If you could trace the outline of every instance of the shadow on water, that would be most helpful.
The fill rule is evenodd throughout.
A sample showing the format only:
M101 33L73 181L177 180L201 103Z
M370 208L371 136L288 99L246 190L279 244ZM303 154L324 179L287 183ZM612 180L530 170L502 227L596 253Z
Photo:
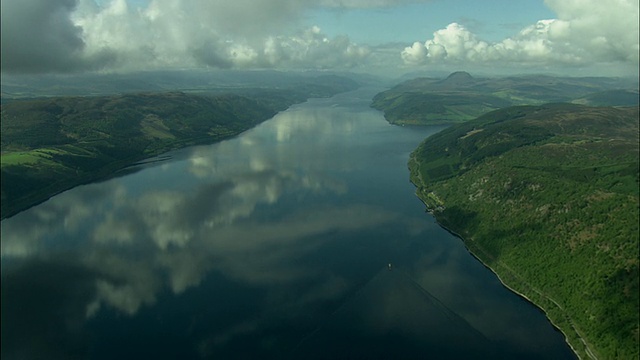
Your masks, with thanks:
M496 358L506 355L498 352L496 345L417 283L404 270L383 268L353 296L328 318L323 325L300 343L293 353L293 358L322 359L334 358L391 359L443 359Z
M3 272L1 284L2 302L2 359L86 359L88 337L84 330L84 314L82 304L90 299L94 294L93 280L94 274L74 263L58 263L37 260L29 262L18 268Z

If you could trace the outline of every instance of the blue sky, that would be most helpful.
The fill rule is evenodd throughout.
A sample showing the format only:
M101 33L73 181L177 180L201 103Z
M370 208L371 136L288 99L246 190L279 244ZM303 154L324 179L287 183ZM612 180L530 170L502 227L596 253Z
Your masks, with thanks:
M426 38L436 31L453 22L461 23L484 40L491 41L498 41L541 19L550 19L556 16L542 1L530 0L491 0L487 1L469 0L450 0L448 1L434 1L423 3L416 3L378 9L321 9L310 12L308 21L318 26L330 36L346 34L355 42L376 45L387 42L413 42Z
M439 71L464 70L486 73L545 73L582 76L637 76L639 66L639 6L636 0L275 0L2 0L1 56L3 73L123 72L156 69L234 69L329 70L365 72L394 76L417 71Z
M555 18L555 14L541 0L432 0L432 1L412 3L402 3L398 5L368 8L346 8L324 7L312 8L302 16L301 22L309 26L317 25L324 33L331 37L347 35L356 43L375 45L391 42L413 42L429 35L453 22L461 23L484 39L490 41L498 41L539 20ZM149 0L127 0L132 8L143 8L149 5ZM96 3L104 7L109 6L110 0L97 0Z

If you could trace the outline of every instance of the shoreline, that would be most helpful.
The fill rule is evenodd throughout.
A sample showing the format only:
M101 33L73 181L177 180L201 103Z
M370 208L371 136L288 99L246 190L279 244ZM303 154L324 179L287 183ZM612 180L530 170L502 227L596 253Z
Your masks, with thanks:
M166 161L169 161L173 158L169 154L174 151L183 150L195 146L211 145L234 138L259 124L272 118L272 116L236 133L221 137L201 137L190 139L184 139L165 148L156 150L147 154L141 154L109 163L99 170L92 174L86 173L74 178L63 179L58 182L48 185L53 189L50 191L43 191L39 193L35 193L28 197L19 200L15 207L4 210L1 216L0 221L10 218L35 206L39 205L60 194L79 186L97 183L128 174L141 170L145 167L158 165Z
M107 164L102 168L93 173L85 173L75 177L63 179L49 185L51 190L44 189L16 201L18 204L3 210L0 217L0 221L10 218L33 207L41 204L58 195L76 187L100 182L139 171L145 167L158 165L166 161L170 161L173 158L169 154L174 151L183 150L195 146L211 145L234 138L248 130L274 117L275 115L268 118L258 121L250 127L242 129L234 134L229 134L219 137L207 137L187 138L172 144L164 148L159 148L149 153L136 155ZM288 109L295 104L291 104Z
M569 340L566 330L564 330L554 322L554 320L550 318L547 309L546 309L532 300L529 296L517 290L511 285L508 284L504 279L504 273L502 276L494 269L479 257L477 253L472 250L463 236L452 230L443 224L429 207L427 203L420 196L418 191L416 191L415 195L425 206L427 213L433 217L437 225L460 240L469 254L475 258L484 267L493 273L501 284L508 290L529 303L541 311L556 331L561 333L566 343L577 358L577 359L582 360L583 358L579 352ZM597 360L595 356L587 346L585 341L575 329L572 329L575 334L585 347L585 352L587 356L592 359ZM418 190L421 188L412 181L411 182ZM560 307L554 300L547 298L550 301Z
M192 146L209 145L236 137L297 104L303 103L315 98L328 98L345 92L357 90L360 86L355 88L329 89L319 93L315 93L307 91L303 93L302 97L286 97L281 104L272 104L268 112L254 117L250 124L241 123L237 126L230 127L227 131L219 133L197 134L191 137L181 138L169 144L152 144L132 155L121 159L116 159L95 170L82 170L78 168L71 168L62 163L61 164L65 169L58 178L50 178L46 184L37 188L32 187L29 191L22 193L17 198L7 198L3 189L2 206L0 213L0 221L10 218L35 206L39 205L64 192L79 186L103 181L137 171L146 166L151 166L170 160L171 156L165 155L171 152L188 148Z
M156 148L146 153L139 153L124 159L118 159L91 173L87 172L80 174L76 172L77 176L69 176L49 184L46 188L30 193L20 198L11 200L11 205L3 207L0 216L1 222L35 206L39 205L60 194L76 187L104 181L138 171L147 166L154 166L165 161L171 160L169 153L195 146L210 145L234 138L285 111L298 104L303 103L315 98L324 98L337 95L346 91L337 91L328 96L309 96L302 100L289 101L286 107L278 109L266 116L253 121L250 126L238 128L231 133L213 134L180 139L161 148ZM3 199L3 204L9 200Z

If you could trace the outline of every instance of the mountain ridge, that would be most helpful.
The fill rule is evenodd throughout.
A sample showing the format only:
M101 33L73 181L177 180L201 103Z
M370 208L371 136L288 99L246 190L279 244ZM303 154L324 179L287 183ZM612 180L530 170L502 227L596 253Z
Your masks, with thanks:
M378 94L373 98L371 106L383 112L386 119L392 124L407 125L430 125L458 123L471 120L487 112L510 106L521 105L539 105L552 102L574 102L588 105L607 106L622 105L629 106L638 105L640 101L636 95L638 87L636 80L609 78L579 78L540 76L532 76L489 78L476 78L463 71L451 73L446 79L420 78L408 80ZM624 102L620 98L620 94L624 94Z

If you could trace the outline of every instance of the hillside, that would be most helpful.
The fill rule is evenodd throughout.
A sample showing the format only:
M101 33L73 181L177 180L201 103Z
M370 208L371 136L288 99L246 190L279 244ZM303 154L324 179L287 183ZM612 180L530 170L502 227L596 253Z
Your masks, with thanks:
M637 106L640 96L637 90L610 90L601 92L589 94L582 98L577 99L572 102L592 106Z
M409 164L412 182L418 187L417 194L442 225L461 236L469 250L498 274L503 282L544 309L548 316L566 335L569 343L582 358L615 359L633 359L639 356L639 187L638 108L589 107L571 104L512 107L492 112L471 121L450 127L424 141L413 153Z
M391 124L424 125L458 123L473 119L489 111L516 105L538 105L551 102L575 102L587 105L604 106L631 106L638 105L638 83L630 80L607 78L567 78L544 76L532 76L493 78L476 78L466 72L454 72L444 79L420 78L406 81L375 96L371 106L384 112L386 118Z
M310 97L330 96L338 92L354 89L358 84L334 77L322 77L313 82L288 89L242 89L243 95L231 94L192 95L181 92L133 94L93 97L55 97L27 100L15 100L1 105L1 217L5 218L74 186L103 178L131 164L167 151L191 145L210 143L236 135L271 117L295 103L301 102Z

